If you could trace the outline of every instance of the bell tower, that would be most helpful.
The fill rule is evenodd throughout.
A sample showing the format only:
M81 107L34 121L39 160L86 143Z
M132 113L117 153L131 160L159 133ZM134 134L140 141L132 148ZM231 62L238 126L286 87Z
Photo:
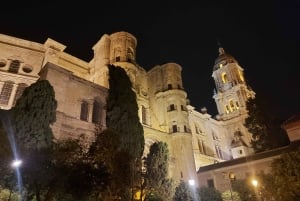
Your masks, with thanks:
M219 46L219 55L216 59L214 64L212 76L215 82L216 89L213 96L215 100L217 107L218 112L220 116L223 120L230 119L238 116L242 114L246 114L246 101L251 97L255 97L255 92L248 86L244 77L244 69L240 66L235 58L229 54L225 52L223 47Z

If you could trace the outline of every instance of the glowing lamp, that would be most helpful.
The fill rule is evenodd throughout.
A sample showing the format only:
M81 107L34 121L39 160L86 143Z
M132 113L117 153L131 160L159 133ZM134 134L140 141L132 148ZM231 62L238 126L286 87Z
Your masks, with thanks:
M22 164L22 160L16 159L12 162L11 166L12 164L12 167L17 168Z

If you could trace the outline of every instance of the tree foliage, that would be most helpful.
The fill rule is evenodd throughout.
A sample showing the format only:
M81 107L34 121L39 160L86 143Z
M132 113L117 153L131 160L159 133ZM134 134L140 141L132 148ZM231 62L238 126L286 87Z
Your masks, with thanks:
M145 185L148 190L149 194L155 194L159 197L163 197L165 201L166 200L170 200L172 197L174 192L173 187L173 180L169 178L168 177L169 155L168 145L164 142L159 141L161 142L156 142L151 145L150 149L145 161L145 165L147 170L145 176Z
M150 149L145 161L145 164L147 168L146 177L147 185L151 188L156 188L157 186L158 190L162 184L163 181L167 178L168 172L168 168L169 152L167 144L164 142L154 142L150 147Z
M0 110L0 144L1 142L0 149L0 191L1 189L0 196L1 200L9 200L4 198L11 196L15 197L15 195L14 191L16 191L16 178L14 174L12 167L11 169L11 164L14 158L13 153L13 148L10 141L8 134L6 131L7 123L7 117L8 111L4 110ZM11 200L15 200L12 197Z
M300 200L300 149L290 152L284 153L278 158L273 160L270 175L263 177L263 192L273 195L278 201Z
M95 140L91 143L89 150L89 154L95 156L95 160L100 161L104 161L106 165L112 174L113 174L113 172L118 170L118 168L114 167L114 163L116 156L117 158L119 143L120 145L120 137L117 133L112 130L108 128L103 131L101 131L101 129L96 128L95 136Z
M54 90L48 80L40 80L25 89L21 97L18 99L14 108L12 108L12 118L15 130L14 129L16 141L19 147L22 147L26 149L34 149L47 148L52 145L53 138L53 134L50 125L56 121L56 112L57 102L55 99L55 95Z
M139 120L138 113L138 108L136 96L135 92L132 89L132 84L124 69L120 67L116 67L112 65L109 65L109 93L107 99L107 112L106 121L107 127L114 130L120 137L120 143L118 149L128 152L130 156L134 159L141 158L144 150L144 133L143 128Z
M233 192L238 194L241 200L246 201L257 201L257 196L254 187L249 179L239 179L231 181L232 190Z
M200 187L202 188L198 189L198 194L199 200L204 201L223 201L222 198L221 193L214 188L204 187Z
M177 186L176 186L175 190L175 194L173 198L173 201L192 201L192 195L190 190L188 186L184 181L180 181L179 185Z
M96 131L96 136L94 141L91 145L88 154L94 157L95 161L99 162L103 162L108 169L110 175L110 179L109 186L106 190L106 196L115 196L119 197L128 196L126 191L128 191L131 186L132 176L131 166L130 161L132 160L127 152L118 149L120 142L120 137L117 133L112 130L108 128L103 131Z
M255 152L260 152L271 149L288 144L288 139L286 134L280 126L279 122L276 118L272 116L265 110L263 110L262 104L257 101L257 98L251 98L247 101L246 105L248 112L248 116L245 120L245 126L252 135L252 139L251 143L253 148Z
M45 80L40 80L25 89L23 94L17 102L14 108L5 112L1 111L1 120L6 120L0 130L1 145L0 152L0 156L8 155L0 159L1 164L5 161L11 160L8 147L8 140L13 145L11 150L21 158L23 162L20 169L24 190L23 199L30 201L45 201L92 200L99 197L99 192L103 191L108 183L109 177L103 162L95 159L97 155L93 154L87 154L87 150L82 146L81 138L55 141L50 125L55 122L56 106L56 102L53 89L49 82ZM12 192L16 192L16 187L17 181L13 174L9 174L13 170L9 167L6 172L1 171L1 186Z
M5 119L5 126L4 124L6 135L9 140L14 154L14 158L21 158L23 162L21 171L23 183L27 193L27 200L31 199L35 196L37 201L41 200L42 190L50 179L51 172L48 170L51 166L52 157L51 156L51 149L53 138L53 134L50 125L55 122L55 117L57 104L53 88L47 80L40 80L25 89L21 97L17 101L15 107L6 112Z
M3 201L19 201L20 199L20 195L14 192L9 190L10 189L1 189L0 187L0 200Z
M96 160L97 155L93 154L88 154L82 145L82 139L68 139L64 140L58 141L55 145L54 153L56 173L52 182L53 192L47 192L50 193L54 193L56 198L58 194L59 195L67 195L71 196L73 200L84 200L88 198L94 197L98 197L99 193L105 190L110 178L110 174L108 172L106 167L102 161Z
M5 110L0 110L0 140L1 144L0 149L0 172L4 171L5 168L6 170L11 162L12 162L13 158L13 149L8 135L10 135L6 132L6 128L3 126L7 125L7 118L8 112Z
M223 201L242 201L238 192L234 191L226 190L228 191L226 191L222 193L222 197Z
M152 193L148 193L145 197L144 201L163 201L165 200L156 193L154 192L150 192Z
M103 146L108 150L111 150L113 154L113 159L108 155L104 156L109 160L106 161L110 167L110 170L113 176L111 186L110 186L114 194L123 200L127 200L133 198L133 188L138 182L139 168L135 165L140 163L144 148L145 141L144 140L144 131L139 119L136 95L132 88L132 84L125 70L119 66L108 65L109 73L109 88L106 103L106 125L109 130L105 131L101 137L109 140L107 146ZM113 140L117 140L114 143Z
M267 200L272 200L273 198L276 194L277 188L274 187L273 182L274 184L274 179L272 175L273 174L267 173L262 173L258 174L258 176L259 180L258 181L258 189L257 189L262 196Z

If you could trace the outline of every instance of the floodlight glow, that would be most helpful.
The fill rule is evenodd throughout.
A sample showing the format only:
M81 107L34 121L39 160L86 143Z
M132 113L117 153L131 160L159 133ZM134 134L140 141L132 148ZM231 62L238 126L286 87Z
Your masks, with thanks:
M12 162L12 167L17 168L22 164L22 160L17 159Z
M252 185L255 187L257 187L258 183L258 181L254 179L252 181Z
M192 179L191 179L188 181L189 185L194 186L195 185L195 181Z

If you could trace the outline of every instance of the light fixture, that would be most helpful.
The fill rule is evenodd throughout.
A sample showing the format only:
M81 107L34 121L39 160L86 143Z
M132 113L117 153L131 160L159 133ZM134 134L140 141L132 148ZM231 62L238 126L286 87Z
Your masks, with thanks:
M21 163L22 165L22 160L18 159L16 159L12 162L11 166L14 168L16 168L20 167Z
M252 180L252 185L255 187L259 186L258 185L258 181L255 179Z
M195 181L193 179L189 179L191 180L188 180L188 182L190 186L194 186L195 185Z

